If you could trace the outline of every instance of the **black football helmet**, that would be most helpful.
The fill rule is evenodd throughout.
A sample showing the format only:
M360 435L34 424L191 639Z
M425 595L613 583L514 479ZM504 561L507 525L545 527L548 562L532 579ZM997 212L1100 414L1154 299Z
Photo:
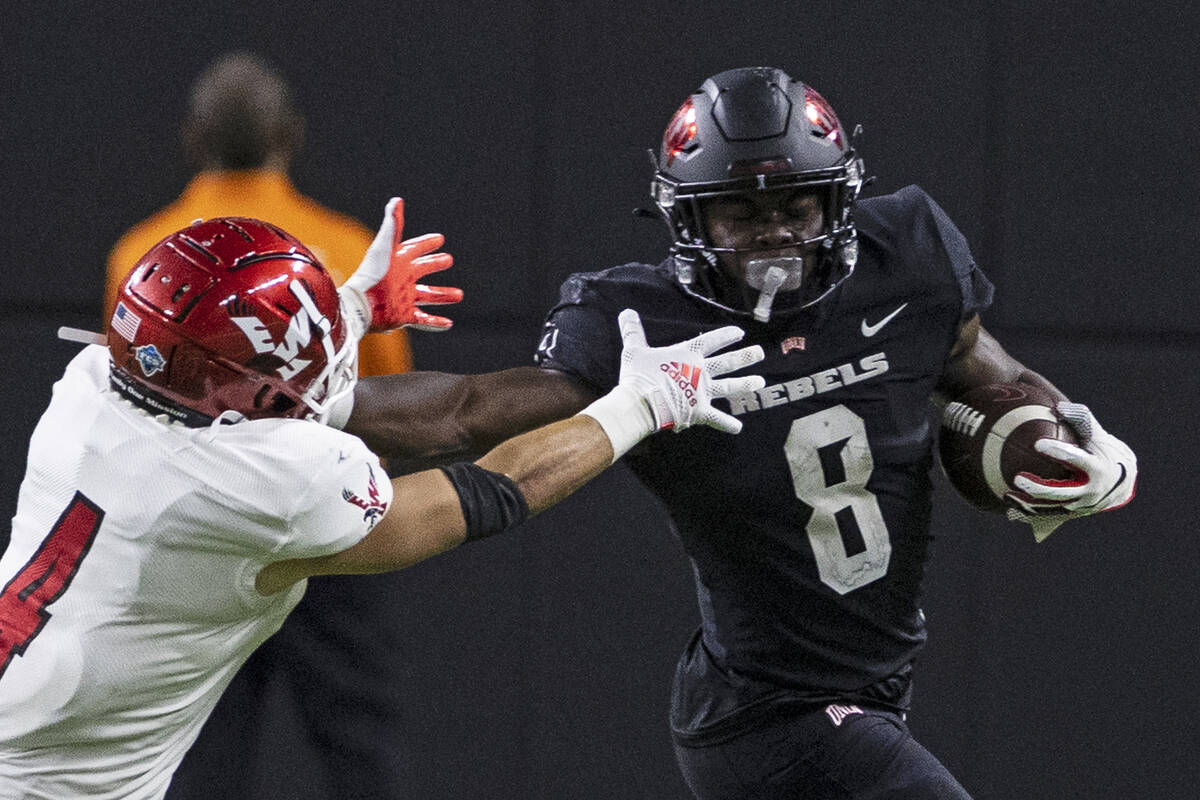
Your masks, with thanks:
M729 70L709 78L677 110L668 125L657 157L651 153L656 169L650 192L672 235L676 277L686 290L730 311L766 322L772 314L811 306L826 296L852 272L859 250L851 210L863 184L863 166L832 108L816 90L775 68L755 67ZM709 241L704 209L706 200L730 195L797 188L817 194L824 212L820 235L776 246L814 252L807 275L803 273L801 257L762 258L751 261L746 277L726 275L718 266L720 253L739 253L746 249L716 247ZM739 282L738 291L720 291L732 281ZM773 249L755 246L754 252Z

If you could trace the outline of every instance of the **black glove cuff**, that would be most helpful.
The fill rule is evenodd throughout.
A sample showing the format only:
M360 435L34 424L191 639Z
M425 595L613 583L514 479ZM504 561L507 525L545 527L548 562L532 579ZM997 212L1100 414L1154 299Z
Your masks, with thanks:
M524 496L517 484L505 475L490 471L470 462L459 462L439 468L446 474L458 494L466 523L467 534L466 541L484 538L499 533L529 518L529 510Z

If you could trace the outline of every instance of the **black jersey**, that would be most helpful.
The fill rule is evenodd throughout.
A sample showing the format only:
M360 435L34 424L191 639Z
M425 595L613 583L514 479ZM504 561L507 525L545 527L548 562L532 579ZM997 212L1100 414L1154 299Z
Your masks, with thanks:
M698 736L736 726L762 698L785 692L804 698L869 697L903 706L908 670L926 638L919 598L929 539L933 427L929 401L962 322L989 305L992 287L975 265L964 238L940 208L920 189L913 185L891 195L863 200L855 206L861 253L854 273L833 294L811 309L763 324L727 312L682 290L667 261L657 266L635 264L569 277L546 325L538 355L539 364L572 373L602 393L617 384L621 345L616 316L626 307L639 311L650 346L670 344L733 322L747 330L742 345L760 344L767 358L745 371L764 375L766 388L726 403L745 426L736 437L705 428L649 437L625 457L637 477L664 503L694 567L702 624L679 665L671 715L677 735Z

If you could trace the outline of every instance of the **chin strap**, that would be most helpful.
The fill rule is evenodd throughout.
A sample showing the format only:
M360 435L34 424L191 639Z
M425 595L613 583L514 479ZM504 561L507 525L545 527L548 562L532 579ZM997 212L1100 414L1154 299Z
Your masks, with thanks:
M134 406L156 417L163 417L165 421L177 421L190 428L202 428L213 424L214 418L174 403L161 394L127 378L123 373L115 369L110 369L109 378L110 388Z

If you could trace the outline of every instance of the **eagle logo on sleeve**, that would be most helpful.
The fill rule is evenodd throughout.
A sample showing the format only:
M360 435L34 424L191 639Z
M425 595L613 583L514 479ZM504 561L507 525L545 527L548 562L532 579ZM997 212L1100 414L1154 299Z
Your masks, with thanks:
M380 494L373 468L368 464L368 470L367 499L363 499L350 489L344 488L342 492L342 499L364 511L363 520L367 523L369 531L382 517L388 504L380 500Z

